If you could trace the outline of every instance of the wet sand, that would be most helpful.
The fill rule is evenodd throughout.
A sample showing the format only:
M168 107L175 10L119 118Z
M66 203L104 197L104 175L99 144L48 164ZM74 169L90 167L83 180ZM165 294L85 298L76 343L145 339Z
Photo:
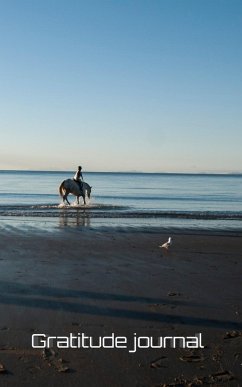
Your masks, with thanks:
M240 235L235 233L192 233L172 232L168 234L151 230L77 229L64 228L56 232L44 232L12 230L0 230L0 386L111 386L192 386L204 384L218 386L242 386L242 305L241 296L242 240ZM192 336L201 332L204 348L195 350L172 348L141 348L131 354L127 348L112 349L104 348L59 349L55 346L49 351L31 348L32 334L42 333L55 336L67 336L78 332L96 338L112 335L126 337L129 347L133 347L133 335L157 338L161 336ZM174 238L174 244L168 252L159 249L158 245L167 240L170 235Z

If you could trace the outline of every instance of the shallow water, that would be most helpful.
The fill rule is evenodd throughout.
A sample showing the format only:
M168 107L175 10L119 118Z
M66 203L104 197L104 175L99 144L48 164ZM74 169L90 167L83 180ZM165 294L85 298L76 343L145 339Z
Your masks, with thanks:
M84 179L93 187L91 199L86 206L80 205L75 205L73 196L68 199L72 201L72 206L63 206L58 191L59 184L66 178L72 178L72 172L0 171L0 217L5 220L17 222L17 218L34 219L40 224L41 218L52 219L55 224L60 226L63 224L81 226L102 225L138 227L171 227L199 229L217 229L242 230L242 175L208 175L172 174L98 173L84 173Z

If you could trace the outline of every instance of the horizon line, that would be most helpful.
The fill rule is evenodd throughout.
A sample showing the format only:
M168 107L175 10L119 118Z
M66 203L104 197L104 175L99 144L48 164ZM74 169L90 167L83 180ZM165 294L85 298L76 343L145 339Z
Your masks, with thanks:
M159 171L154 172L130 170L126 171L94 171L90 170L92 171L85 171L82 173L110 173L115 174L113 173L122 174L167 174L172 175L170 174L191 175L241 175L242 171L226 171L222 172L216 171L202 171L198 172L186 171L180 172L182 171L171 171L173 172L165 171ZM0 169L0 172L36 172L57 173L64 173L68 172L72 173L75 171L71 170L58 170L50 169L52 170L44 169L43 170L37 169Z

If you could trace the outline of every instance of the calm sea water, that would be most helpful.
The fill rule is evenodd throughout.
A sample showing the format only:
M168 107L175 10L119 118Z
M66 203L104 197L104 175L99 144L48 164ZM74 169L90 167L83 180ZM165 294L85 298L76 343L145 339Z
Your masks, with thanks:
M160 174L112 173L84 173L84 178L92 187L92 194L91 199L85 207L82 205L78 206L74 203L75 197L70 195L71 206L62 206L58 190L59 185L64 179L73 177L73 172L0 171L0 217L4 219L13 217L52 218L58 218L62 223L90 225L94 221L103 225L116 224L140 225L147 226L205 228L242 230L242 175Z

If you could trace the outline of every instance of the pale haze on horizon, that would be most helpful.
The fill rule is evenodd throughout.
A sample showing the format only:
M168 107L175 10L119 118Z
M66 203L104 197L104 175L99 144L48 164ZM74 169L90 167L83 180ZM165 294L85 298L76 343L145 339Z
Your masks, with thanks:
M0 33L1 46L0 79L1 88L0 97L1 108L0 121L0 169L65 170L74 170L79 163L88 171L199 172L242 172L242 128L242 2L238 0L222 0L98 1L57 0L29 1L12 0L8 2L0 1Z

